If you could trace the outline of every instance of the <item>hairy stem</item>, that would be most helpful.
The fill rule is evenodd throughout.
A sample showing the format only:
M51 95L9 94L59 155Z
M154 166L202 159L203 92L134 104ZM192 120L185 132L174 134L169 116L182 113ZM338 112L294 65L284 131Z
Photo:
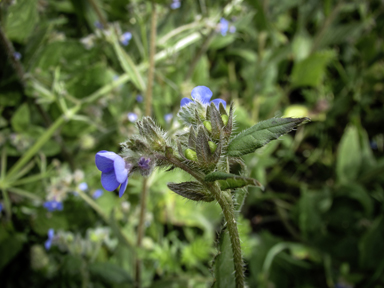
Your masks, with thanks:
M235 274L236 288L244 288L245 282L244 277L243 266L243 262L241 248L240 239L237 227L237 223L235 219L235 215L233 202L231 197L225 195L216 184L212 183L205 183L206 187L210 190L221 207L223 211L224 216L227 223L227 227L230 237L233 255Z

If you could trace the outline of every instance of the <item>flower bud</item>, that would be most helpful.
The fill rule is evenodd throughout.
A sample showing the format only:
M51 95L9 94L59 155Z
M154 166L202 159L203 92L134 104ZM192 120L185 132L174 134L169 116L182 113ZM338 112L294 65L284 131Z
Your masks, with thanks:
M185 152L185 157L190 160L195 161L197 161L197 156L196 152L191 149L186 149Z
M210 141L208 141L208 144L210 148L211 153L214 153L216 151L217 147L217 146L214 142Z
M212 127L210 122L206 120L206 121L203 122L203 124L208 131L211 132L212 132Z
M227 115L221 115L222 120L224 124L224 127L227 125L229 118Z

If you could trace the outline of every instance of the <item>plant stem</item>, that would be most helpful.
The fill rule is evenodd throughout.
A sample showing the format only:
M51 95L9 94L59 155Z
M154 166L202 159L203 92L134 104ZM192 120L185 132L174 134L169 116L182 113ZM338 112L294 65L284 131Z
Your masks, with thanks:
M226 197L225 195L216 184L212 183L205 183L206 187L210 190L221 207L223 211L224 216L227 223L227 227L229 234L231 242L233 255L235 274L236 288L244 288L245 283L243 269L243 262L241 248L240 239L235 218L234 206L231 197Z
M149 62L148 79L146 92L145 97L145 116L151 116L152 112L152 100L153 84L155 68L156 39L156 29L157 23L156 4L152 1L151 26L150 42L149 57ZM140 214L138 230L137 245L139 249L142 245L142 240L144 236L145 220L146 205L148 189L147 184L147 179L144 179L143 182L140 205ZM141 288L141 262L139 258L137 258L135 263L136 269L135 273L136 287Z

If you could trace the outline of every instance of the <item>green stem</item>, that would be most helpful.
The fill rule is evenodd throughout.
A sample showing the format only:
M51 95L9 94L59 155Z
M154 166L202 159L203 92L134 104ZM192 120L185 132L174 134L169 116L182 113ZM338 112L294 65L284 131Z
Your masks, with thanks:
M23 157L18 160L12 167L8 173L6 177L7 178L9 179L23 167L40 149L52 136L59 127L67 120L65 116L65 115L63 115L57 119L48 129L37 141L23 156ZM79 105L78 105L68 111L71 112L66 115L69 116L69 118L73 115L79 110L81 106Z
M156 8L156 4L152 1L151 26L149 60L148 80L147 84L145 98L145 116L151 116L152 112L152 99L155 64L156 42L157 17ZM140 205L140 214L138 230L137 245L139 249L142 245L142 240L144 236L145 224L145 219L146 205L148 190L147 183L147 179L144 179L143 182ZM139 258L137 258L136 261L135 277L136 287L141 288L141 262Z
M221 191L217 184L211 183L204 183L214 196L216 200L222 208L225 219L227 223L227 227L229 234L231 242L233 255L235 274L236 288L244 288L245 282L244 277L243 266L243 262L241 248L240 239L237 227L237 223L235 217L234 207L233 202L231 197L224 194L225 192Z

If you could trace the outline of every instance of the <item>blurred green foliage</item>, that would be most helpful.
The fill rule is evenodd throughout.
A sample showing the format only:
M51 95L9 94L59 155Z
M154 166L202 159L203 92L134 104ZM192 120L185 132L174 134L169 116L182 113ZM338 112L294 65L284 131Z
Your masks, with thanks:
M264 192L250 187L239 221L249 287L384 287L384 159L383 108L384 70L383 53L384 7L381 1L275 1L181 1L181 8L170 9L172 1L156 1L158 15L153 115L161 126L173 132L180 127L176 117L181 97L187 97L194 86L203 85L210 87L216 97L235 102L237 126L239 131L265 119L277 116L310 116L313 122L245 157L251 176L259 180L266 188ZM94 154L101 149L118 151L120 143L137 128L126 117L129 111L143 116L144 103L137 101L137 95L144 95L148 68L150 3L145 1L101 0L44 0L2 0L1 7L2 48L0 52L0 120L1 178L0 277L3 287L133 287L135 258L141 259L143 268L142 287L209 287L213 281L211 259L231 257L223 253L214 257L222 243L217 243L216 235L221 219L219 206L213 204L188 202L167 189L166 182L188 178L179 170L167 174L159 170L148 179L149 191L145 236L142 249L135 248L142 183L140 177L131 176L127 192L121 200L114 192L105 192L100 198L92 199L93 192L100 187L100 176L94 164ZM53 195L60 195L64 204L63 211L49 212L41 205ZM59 233L61 241L46 252L44 245L50 227ZM223 16L236 28L236 32L222 36L217 25ZM133 34L127 47L120 43L119 36L127 31ZM216 287L230 287L224 276L216 281ZM86 192L78 189L81 182L89 184ZM163 117L167 113L174 113L171 122ZM22 55L20 60L13 53L13 48ZM13 46L7 46L4 39L8 39Z

